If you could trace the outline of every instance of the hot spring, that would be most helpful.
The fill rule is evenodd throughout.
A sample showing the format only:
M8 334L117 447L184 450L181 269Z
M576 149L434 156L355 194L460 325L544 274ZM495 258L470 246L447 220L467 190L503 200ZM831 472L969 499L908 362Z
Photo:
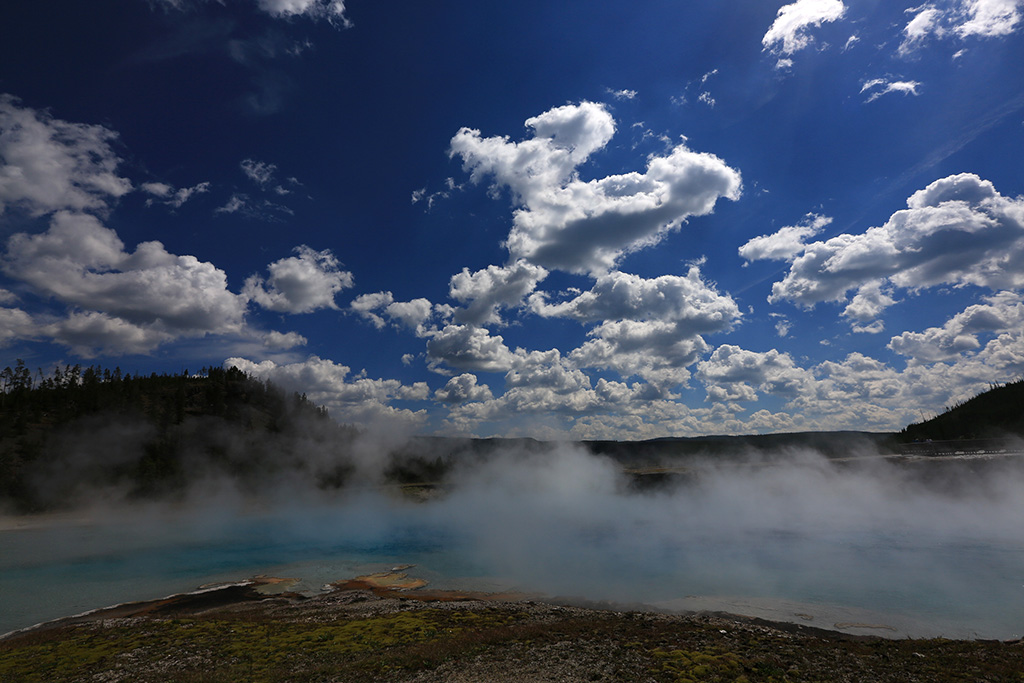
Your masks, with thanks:
M785 462L707 467L685 485L641 492L629 487L616 463L567 447L543 454L502 456L458 474L442 494L426 502L409 502L382 487L352 487L330 495L298 490L256 503L222 490L192 497L187 503L106 508L45 520L10 520L0 533L0 633L116 603L162 597L210 583L263 575L299 577L301 590L317 591L325 583L410 563L409 575L429 580L432 587L483 590L517 589L530 594L679 611L713 609L832 628L861 629L892 637L1013 638L1024 634L1024 470L1011 458L968 481L927 480L877 458L843 468L814 454L797 454Z

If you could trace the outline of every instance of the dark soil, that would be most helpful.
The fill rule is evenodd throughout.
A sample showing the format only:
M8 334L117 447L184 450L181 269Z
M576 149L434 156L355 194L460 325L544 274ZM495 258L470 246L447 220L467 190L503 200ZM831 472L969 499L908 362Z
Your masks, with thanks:
M201 597L130 605L82 619L62 621L0 641L0 682L126 681L236 682L241 681L337 682L354 681L729 681L734 683L820 681L872 682L877 681L1024 681L1024 645L1019 641L898 640L861 636L720 614L674 615L565 606L524 599L436 592L419 596L355 585L312 599L288 593L268 598L253 590L214 591Z

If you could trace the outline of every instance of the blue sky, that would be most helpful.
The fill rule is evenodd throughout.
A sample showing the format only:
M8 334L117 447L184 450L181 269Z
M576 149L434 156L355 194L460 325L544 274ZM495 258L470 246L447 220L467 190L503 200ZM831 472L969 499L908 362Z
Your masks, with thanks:
M1018 0L958 0L920 4L829 0L685 2L374 3L357 0L60 0L4 4L0 17L0 365L101 364L144 373L233 364L326 404L336 419L405 433L637 439L665 436L842 429L893 430L1024 372L1024 7Z

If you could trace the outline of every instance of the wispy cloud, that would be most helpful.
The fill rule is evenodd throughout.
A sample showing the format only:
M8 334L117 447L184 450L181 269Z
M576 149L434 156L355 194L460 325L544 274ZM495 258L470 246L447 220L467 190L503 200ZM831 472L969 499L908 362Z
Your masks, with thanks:
M992 38L1004 37L1016 32L1021 24L1021 0L959 0L951 4L928 3L905 11L914 15L903 30L904 38L898 49L898 55L910 56L923 47L930 38L941 40L945 39Z
M607 89L606 92L615 99L620 100L631 100L636 98L639 93L635 90L624 89L620 90Z
M190 187L176 188L166 183L156 182L148 182L140 185L140 190L153 196L146 200L146 206L151 206L157 203L163 204L175 208L179 208L195 195L206 193L210 190L211 182L202 182Z
M341 0L255 0L253 4L260 10L272 16L284 18L301 16L313 19L323 19L343 27L350 27L351 23L346 14L345 2ZM211 0L150 0L166 10L186 10L192 7L201 5Z
M234 193L225 204L215 209L214 214L236 214L249 219L267 222L280 222L287 216L294 215L294 211L288 207L265 199L255 199L244 193Z
M870 103L887 94L892 93L896 93L919 95L918 89L922 83L915 81L893 81L886 78L877 78L863 82L860 92L863 93L871 91L864 103Z

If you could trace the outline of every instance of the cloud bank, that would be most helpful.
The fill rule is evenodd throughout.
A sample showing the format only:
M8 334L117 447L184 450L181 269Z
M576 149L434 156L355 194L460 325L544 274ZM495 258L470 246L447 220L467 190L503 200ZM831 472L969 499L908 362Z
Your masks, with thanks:
M214 336L279 350L307 342L300 334L259 330L248 322L248 301L280 313L304 313L326 307L335 308L334 295L352 284L352 274L339 269L333 253L297 246L298 256L272 262L268 279L252 275L239 295L229 290L227 272L194 256L171 254L160 241L150 240L128 249L115 230L102 223L117 202L134 189L132 181L117 174L122 161L115 150L116 134L101 126L71 123L22 105L15 97L0 95L0 214L16 211L47 222L43 232L18 231L7 237L0 270L34 297L56 305L57 310L30 314L20 308L0 308L0 314L8 323L0 343L22 340L51 340L88 359L101 354L147 354L170 342ZM180 190L165 183L149 182L139 185L149 207L155 200L178 209L195 194L209 191L208 181ZM273 167L253 163L252 174L272 180Z
M862 234L842 234L825 241L805 244L799 252L791 255L789 273L772 287L771 302L788 300L806 307L827 301L842 301L851 289L864 293L884 282L895 288L913 291L943 285L984 287L992 290L1017 289L1024 285L1024 273L1014 266L1024 255L1024 199L1005 197L991 183L973 174L963 173L936 180L907 199L908 208L894 213L884 225L870 228ZM851 316L863 321L863 313L851 311ZM743 249L756 252L748 243ZM784 238L769 235L768 240Z

